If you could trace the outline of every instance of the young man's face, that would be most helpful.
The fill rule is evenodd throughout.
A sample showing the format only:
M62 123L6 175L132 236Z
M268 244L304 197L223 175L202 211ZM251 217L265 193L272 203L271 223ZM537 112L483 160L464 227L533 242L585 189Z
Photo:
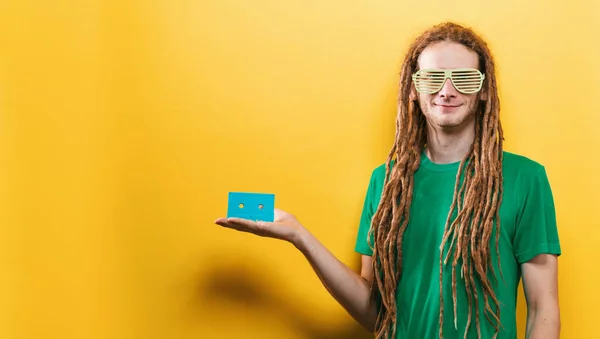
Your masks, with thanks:
M454 127L460 127L469 123L473 120L481 96L480 92L472 94L464 94L460 92L455 88L450 79L447 78L442 88L437 92L432 94L424 93L416 93L421 108L429 124L435 126L446 129L450 129ZM427 47L421 54L418 61L419 69L432 69L479 68L478 54L460 44L449 42L438 42Z

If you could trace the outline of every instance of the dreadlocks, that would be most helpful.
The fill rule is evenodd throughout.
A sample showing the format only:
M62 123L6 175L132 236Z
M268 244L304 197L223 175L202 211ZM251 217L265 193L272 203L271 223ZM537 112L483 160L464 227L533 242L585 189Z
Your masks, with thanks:
M482 89L488 96L485 102L481 101L477 108L474 141L466 155L461 161L457 175L452 205L449 212L440 249L440 309L439 318L440 326L439 337L442 338L444 307L442 286L443 266L452 263L452 298L454 306L454 321L456 327L456 273L458 261L462 261L460 271L465 281L469 304L467 331L471 324L473 303L477 304L480 298L475 285L476 281L482 285L486 317L499 332L499 304L488 278L489 269L495 275L490 256L490 241L495 223L496 231L496 253L498 253L499 208L502 195L502 152L503 132L499 117L500 106L497 91L494 62L486 43L471 30L452 23L444 23L433 27L415 40L411 46L401 68L395 141L386 161L386 179L379 206L373 218L369 234L373 239L373 265L375 276L371 292L380 305L375 330L376 338L388 338L396 334L396 290L402 274L402 247L403 235L409 222L409 212L413 194L414 174L419 167L421 154L427 142L426 122L418 102L411 99L411 76L417 69L419 56L424 49L435 42L448 41L462 44L478 54L480 67L486 78ZM476 306L475 323L480 338L479 310ZM448 254L443 256L447 244ZM493 311L490 302L495 306Z

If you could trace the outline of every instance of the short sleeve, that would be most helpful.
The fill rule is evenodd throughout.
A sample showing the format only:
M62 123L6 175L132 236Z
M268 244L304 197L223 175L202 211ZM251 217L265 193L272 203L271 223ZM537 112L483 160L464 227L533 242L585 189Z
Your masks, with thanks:
M528 261L540 254L550 254L561 255L561 248L559 239L553 195L545 169L541 167L536 172L534 176L529 178L522 186L523 199L523 203L520 215L517 221L515 235L513 242L514 255L519 263L523 263Z
M368 238L372 219L377 209L381 195L382 190L381 186L382 184L377 181L379 175L377 175L378 169L375 169L372 173L364 202L359 224L355 248L355 251L365 255L372 256L373 252L371 248L372 244L372 237Z

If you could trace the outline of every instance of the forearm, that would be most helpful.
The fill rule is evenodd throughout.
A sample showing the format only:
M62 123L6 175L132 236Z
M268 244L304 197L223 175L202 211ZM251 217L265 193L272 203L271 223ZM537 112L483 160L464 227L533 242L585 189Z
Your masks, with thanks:
M370 284L357 273L340 261L315 237L309 231L303 231L293 243L302 252L309 262L325 287L347 312L363 326L370 331L374 330L377 314L376 304L370 300Z
M527 321L527 332L526 339L558 339L560 336L560 318L559 311L557 307L535 308L529 311Z

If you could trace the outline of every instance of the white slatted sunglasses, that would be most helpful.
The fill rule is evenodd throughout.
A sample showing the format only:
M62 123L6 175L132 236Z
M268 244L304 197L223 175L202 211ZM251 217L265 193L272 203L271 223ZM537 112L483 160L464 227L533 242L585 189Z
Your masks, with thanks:
M426 69L420 70L413 74L412 77L415 87L418 92L432 94L437 92L442 89L446 79L450 79L455 88L460 92L464 94L470 94L475 93L481 90L483 81L485 77L479 70L471 68L460 68L456 69Z

